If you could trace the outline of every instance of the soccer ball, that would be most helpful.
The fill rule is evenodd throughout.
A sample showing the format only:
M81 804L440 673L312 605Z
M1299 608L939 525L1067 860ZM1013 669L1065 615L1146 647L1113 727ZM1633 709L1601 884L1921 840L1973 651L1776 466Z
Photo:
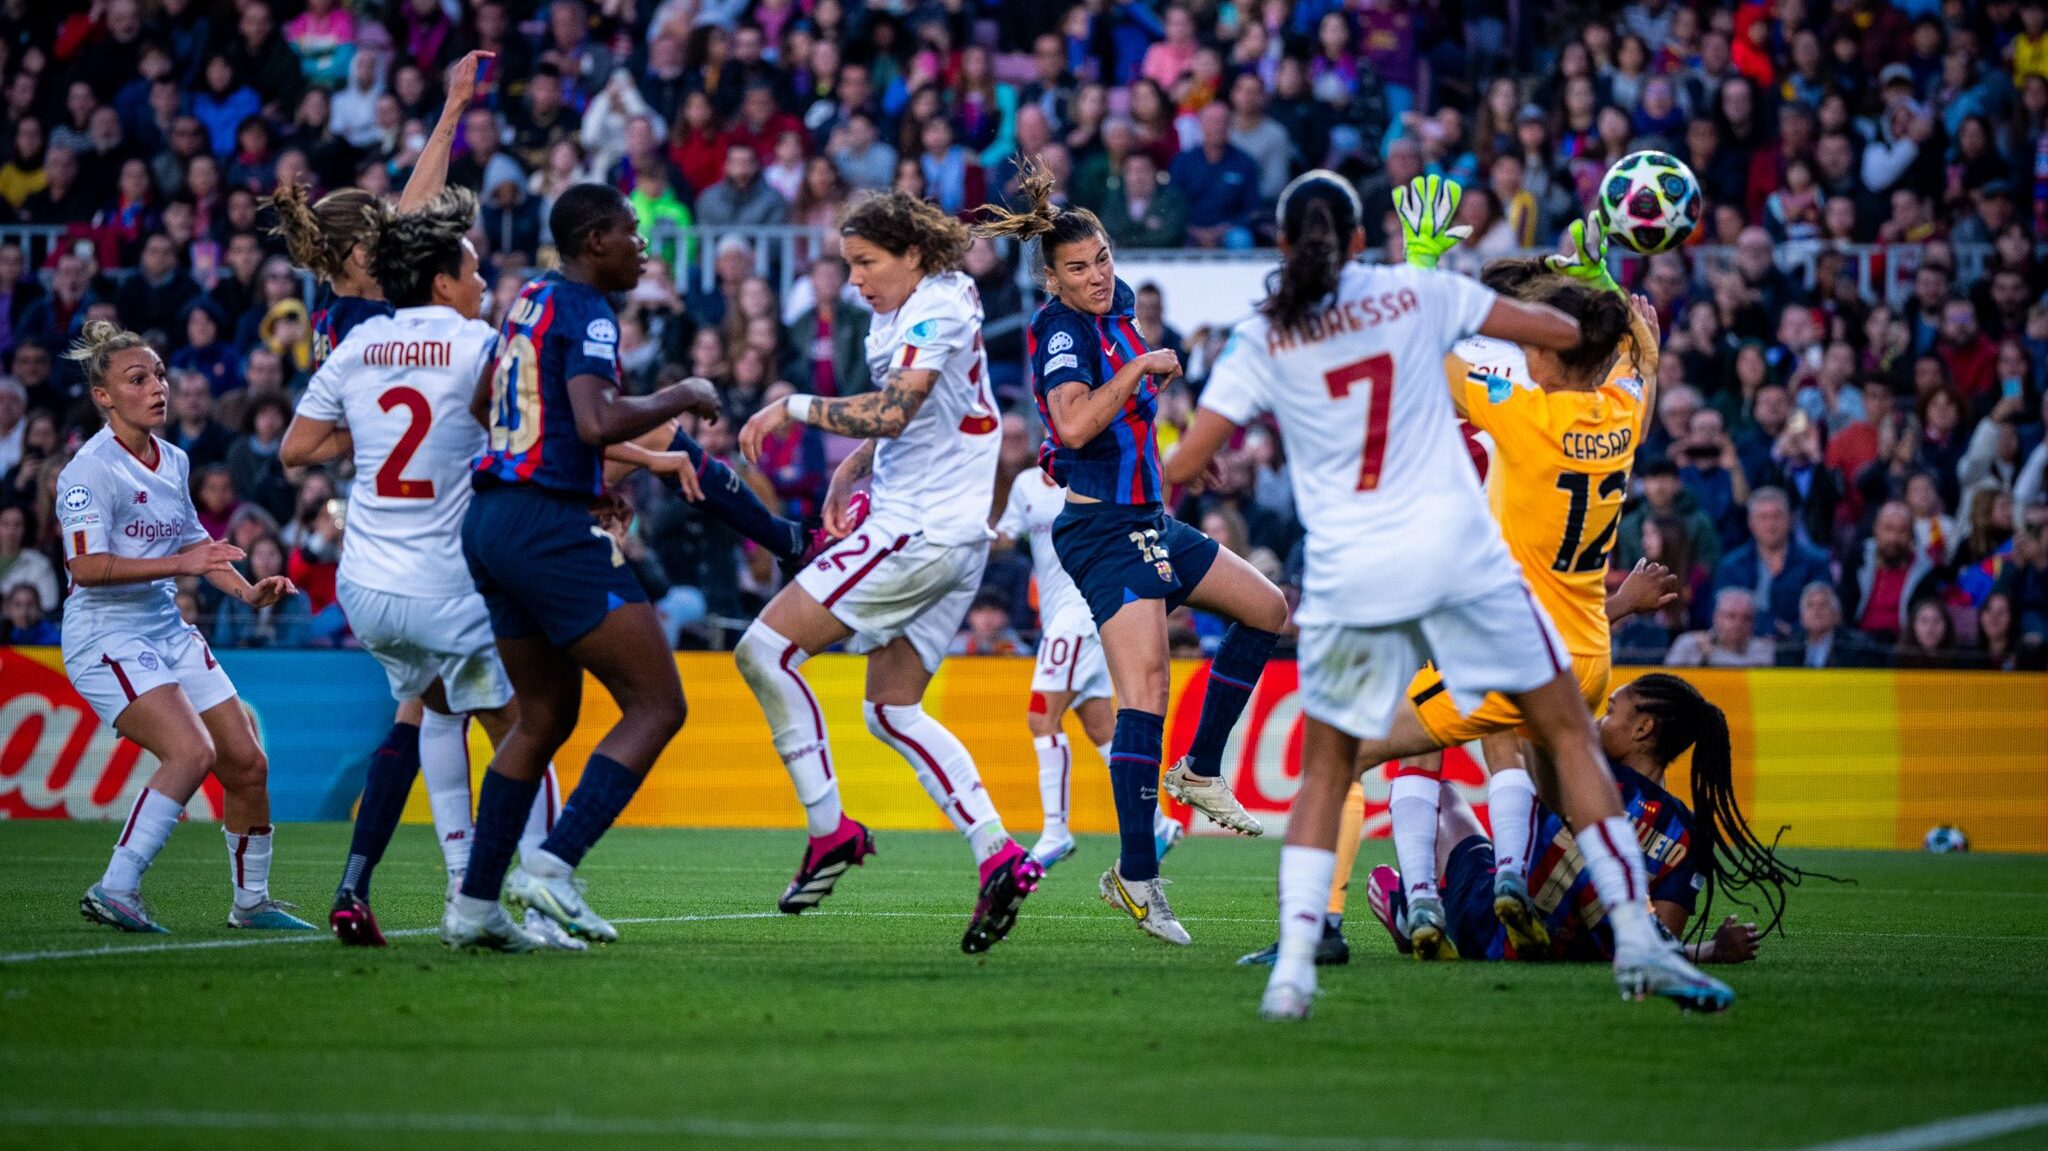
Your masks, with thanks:
M1969 851L1967 836L1960 828L1950 825L1939 825L1927 832L1923 841L1924 851L1936 854L1960 853Z
M1704 206L1698 180L1684 162L1669 154L1658 151L1640 151L1628 154L1614 164L1601 179L1598 210L1610 237L1637 253L1648 255L1665 251L1684 243L1698 223Z

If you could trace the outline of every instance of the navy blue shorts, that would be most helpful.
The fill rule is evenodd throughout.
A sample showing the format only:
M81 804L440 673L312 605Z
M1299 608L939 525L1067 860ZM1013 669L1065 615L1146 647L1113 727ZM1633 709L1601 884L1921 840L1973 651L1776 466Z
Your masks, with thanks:
M1159 504L1134 505L1068 502L1053 525L1053 544L1060 561L1083 596L1099 628L1127 603L1147 599L1164 599L1169 613L1187 600L1218 557L1219 545L1200 531L1164 514Z
M609 613L626 604L646 602L645 592L612 541L591 515L587 500L519 484L480 488L473 495L461 530L463 549L471 573L489 610L493 635L504 640L541 635L557 647L565 647L598 627Z
M1494 847L1486 836L1474 834L1457 844L1448 856L1441 896L1444 904L1448 933L1461 958L1501 960L1505 955L1505 930L1493 911L1495 863Z

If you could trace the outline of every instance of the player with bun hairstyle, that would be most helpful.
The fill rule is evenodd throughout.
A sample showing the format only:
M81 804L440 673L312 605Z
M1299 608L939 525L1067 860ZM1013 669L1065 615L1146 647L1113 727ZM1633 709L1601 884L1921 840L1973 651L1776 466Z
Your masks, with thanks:
M1053 529L1053 548L1085 600L1102 640L1118 704L1109 764L1121 842L1119 857L1100 878L1101 897L1155 937L1180 946L1191 942L1162 890L1155 824L1170 676L1166 615L1185 603L1232 620L1209 670L1198 727L1188 753L1164 775L1167 792L1235 832L1257 836L1264 829L1241 805L1222 776L1222 752L1288 619L1282 593L1248 564L1194 528L1167 515L1154 424L1160 387L1182 370L1172 350L1148 350L1134 322L1135 295L1117 276L1107 235L1093 213L1053 203L1054 176L1036 161L1021 176L1022 212L991 207L981 234L1038 242L1041 271L1051 300L1033 317L1030 330L1035 395L1048 436L1039 454L1044 470L1067 489L1065 505Z
M809 839L797 872L777 906L794 915L820 903L848 870L875 852L870 829L844 814L821 709L799 668L812 656L842 641L868 656L864 714L870 732L906 759L931 798L969 842L978 871L978 897L960 945L967 954L986 951L1010 932L1022 903L1037 887L1044 869L1010 838L965 745L921 707L924 695L979 587L991 534L988 523L1000 445L1000 414L989 389L979 293L961 267L970 239L967 228L927 202L897 192L867 197L849 209L838 228L852 283L876 313L864 350L875 388L859 396L825 399L801 394L760 410L744 427L739 442L748 460L758 460L765 438L796 422L866 441L836 469L824 504L825 526L840 539L779 592L743 634L735 652L739 669L760 703L777 750L805 808ZM870 511L861 522L852 487L872 476Z
M313 930L267 890L272 850L266 759L251 719L199 631L183 623L176 604L176 579L195 575L254 610L270 607L298 590L282 575L250 584L233 565L245 557L241 549L208 536L191 501L188 457L154 433L166 423L168 391L166 366L140 335L94 320L66 355L80 364L105 426L83 445L59 475L57 507L72 590L63 616L61 645L68 677L104 723L158 758L159 766L135 800L105 872L79 902L86 919L131 932L164 933L140 895L140 882L208 773L220 780L233 891L229 927L275 930Z
M1260 1010L1266 1019L1305 1019L1317 984L1313 961L1332 881L1341 811L1363 741L1386 739L1413 669L1432 658L1462 711L1496 691L1511 696L1554 763L1563 809L1579 832L1577 846L1617 937L1613 974L1625 998L1655 994L1707 1011L1728 1005L1733 993L1664 947L1645 904L1646 874L1635 826L1624 814L1557 630L1527 588L1469 464L1443 374L1444 357L1459 340L1476 333L1561 353L1583 343L1580 322L1556 308L1503 298L1477 282L1421 268L1355 264L1365 244L1356 194L1343 178L1317 170L1298 178L1282 193L1278 213L1283 259L1259 315L1239 325L1213 371L1193 424L1169 466L1169 478L1196 476L1239 428L1269 413L1278 421L1307 538L1301 625L1304 780L1290 817L1280 871L1280 949ZM1457 199L1433 179L1398 189L1395 198L1412 251L1448 248Z

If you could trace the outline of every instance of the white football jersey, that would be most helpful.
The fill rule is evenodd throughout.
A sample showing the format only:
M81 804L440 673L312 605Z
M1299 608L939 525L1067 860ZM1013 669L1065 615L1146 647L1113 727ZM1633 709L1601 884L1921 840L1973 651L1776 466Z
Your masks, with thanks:
M189 494L190 466L185 452L153 436L154 459L140 459L104 427L81 447L59 476L56 512L63 531L66 563L87 554L108 554L119 558L156 559L169 557L210 538L200 523ZM153 636L184 629L176 605L175 580L167 578L143 583L73 588L67 600L61 626L64 647L68 650L97 636L125 633Z
M476 590L458 538L471 493L471 463L486 444L486 433L468 411L478 379L493 355L497 338L494 328L445 306L423 306L358 323L315 373L297 410L308 417L346 425L351 433L357 474L350 491L339 577L359 586L396 595L435 598L471 594Z
M1021 542L1027 539L1038 584L1040 623L1045 635L1093 635L1096 629L1086 603L1069 574L1061 566L1052 541L1052 525L1066 505L1066 489L1052 480L1041 468L1034 467L1016 475L996 529L999 534Z
M1462 442L1445 375L1445 357L1457 341L1474 333L1494 305L1495 294L1472 279L1432 270L1352 264L1345 269L1331 305L1302 332L1275 332L1261 315L1237 325L1203 392L1199 403L1241 426L1268 412L1279 422L1299 516L1307 532L1305 585L1297 619L1302 624L1379 626L1421 618L1437 608L1489 592L1517 575Z
M981 330L983 311L973 279L958 271L924 278L899 310L875 316L864 348L876 388L881 388L893 372L906 369L936 371L939 379L900 437L879 441L873 465L872 515L882 522L922 531L928 540L950 546L986 540L1000 445L1000 415L989 390Z

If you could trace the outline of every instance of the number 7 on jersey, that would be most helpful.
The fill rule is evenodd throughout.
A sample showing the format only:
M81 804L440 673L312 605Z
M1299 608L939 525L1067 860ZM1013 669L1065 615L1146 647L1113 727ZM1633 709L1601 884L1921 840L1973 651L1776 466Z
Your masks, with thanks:
M1364 439L1357 491L1372 491L1378 486L1385 456L1392 390L1395 376L1394 363L1390 354L1381 353L1326 372L1325 381L1333 400L1348 399L1354 386L1362 381L1368 390Z

